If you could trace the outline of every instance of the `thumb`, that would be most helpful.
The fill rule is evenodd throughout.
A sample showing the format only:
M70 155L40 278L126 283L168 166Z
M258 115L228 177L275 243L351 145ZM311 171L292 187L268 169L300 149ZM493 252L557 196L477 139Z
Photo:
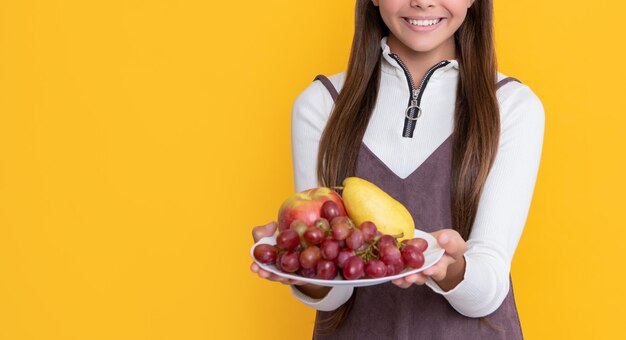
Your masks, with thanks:
M252 235L255 243L256 242L258 241L262 238L267 237L273 235L275 231L277 226L276 222L273 221L265 225L254 227L252 231Z
M435 236L439 245L450 255L455 258L462 256L465 252L467 247L465 242L457 232L448 228L447 230L443 230L433 236Z

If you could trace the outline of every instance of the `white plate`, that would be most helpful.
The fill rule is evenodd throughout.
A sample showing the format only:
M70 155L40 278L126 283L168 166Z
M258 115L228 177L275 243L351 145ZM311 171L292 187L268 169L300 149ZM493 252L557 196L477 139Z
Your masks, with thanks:
M383 283L407 276L416 273L420 272L434 265L444 255L444 250L438 244L436 240L432 235L415 228L414 238L419 237L425 239L428 243L428 248L424 254L425 260L424 265L418 269L406 270L399 274L380 278L370 278L355 280L345 280L338 275L334 280L326 280L303 277L295 274L291 274L280 271L275 265L262 264L254 259L253 251L256 245L261 244L267 244L276 245L276 233L272 236L263 238L253 245L250 250L250 254L255 262L263 269L276 275L283 277L317 285L326 286L350 286L357 287L374 285Z

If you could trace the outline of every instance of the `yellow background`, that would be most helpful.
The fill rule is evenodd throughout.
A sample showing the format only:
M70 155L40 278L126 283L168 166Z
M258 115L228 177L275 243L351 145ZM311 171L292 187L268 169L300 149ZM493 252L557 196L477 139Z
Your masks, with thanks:
M314 312L300 305L283 286L258 279L248 271L251 227L274 219L278 205L293 190L289 133L291 103L317 73L332 74L344 70L352 35L353 1L320 0L316 1L62 1L0 1L0 339L307 339L311 333ZM543 157L531 212L512 269L524 333L528 339L614 339L626 337L624 270L626 226L624 215L625 132L623 18L626 8L623 2L554 1L541 2L497 1L495 14L500 70L529 84L544 102L547 123Z

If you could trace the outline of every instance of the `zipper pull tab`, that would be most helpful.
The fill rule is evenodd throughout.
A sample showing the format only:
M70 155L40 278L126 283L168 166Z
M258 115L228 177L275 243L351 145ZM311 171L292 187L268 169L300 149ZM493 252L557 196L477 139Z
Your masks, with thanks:
M419 92L419 89L413 89L412 94L411 103L409 106L405 111L405 115L407 119L414 121L418 119L421 115L421 109L417 104L417 100ZM417 113L415 117L414 117L410 114L415 110L417 110Z

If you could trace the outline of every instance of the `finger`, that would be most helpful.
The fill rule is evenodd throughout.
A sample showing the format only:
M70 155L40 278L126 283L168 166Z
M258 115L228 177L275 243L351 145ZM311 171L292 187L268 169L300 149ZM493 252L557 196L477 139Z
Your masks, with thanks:
M252 272L257 273L259 271L260 267L254 262L252 263L250 268Z
M404 279L405 281L410 283L412 284L423 285L426 281L427 277L423 275L420 273L417 273L406 276Z
M257 275L262 278L266 279L270 277L271 273L259 268L258 272L257 270Z
M272 281L279 282L284 284L288 284L290 279L286 278L272 274L268 279Z
M403 279L395 279L397 280L393 280L392 283L401 288L405 289L411 286L413 284Z
M289 279L288 282L288 284L292 285L296 285L300 286L302 285L306 285L307 283L302 281L291 279Z
M265 225L254 227L252 231L252 235L254 240L254 242L256 242L261 239L261 238L266 237L273 235L275 231L277 226L276 222L273 221Z
M428 277L424 275L421 273L417 273L415 274L411 274L415 276L415 277L411 279L413 282L413 284L420 285L422 285L426 283Z
M404 278L405 281L411 284L413 284L417 281L418 277L418 275L414 274L412 274L405 277Z
M446 266L441 268L431 276L434 280L439 281L443 280L446 278L447 274L447 269L448 267Z
M450 256L448 255L444 255L438 262L421 272L426 276L430 276L434 275L438 272L444 267L447 267Z
M284 283L288 282L288 279L280 276L278 276L262 269L260 269L258 273L258 276L264 279L271 281L277 282Z
M419 277L414 275L410 276L412 277L406 277L394 280L393 279L393 283L397 285L399 287L405 289L411 286L417 282L419 281Z
M435 280L442 280L446 277L447 273L447 269L450 264L453 260L448 256L444 256L438 263L424 271L424 275L430 276Z
M276 275L272 273L262 269L257 264L253 262L251 265L251 271L255 272L261 278L266 279L272 281L280 282L286 284L303 284L302 282L295 280L293 280L279 276Z
M429 267L423 270L421 273L427 276L431 276L437 269L437 266L441 264L445 261L450 257L449 255L444 253L444 255L435 263Z
M253 262L251 265L251 270L256 273L260 277L265 279L269 279L273 281L279 281L275 278L279 278L279 277L265 270L261 269L261 267L257 264Z
M306 283L298 280L290 279L288 280L288 284L293 285L303 285Z

